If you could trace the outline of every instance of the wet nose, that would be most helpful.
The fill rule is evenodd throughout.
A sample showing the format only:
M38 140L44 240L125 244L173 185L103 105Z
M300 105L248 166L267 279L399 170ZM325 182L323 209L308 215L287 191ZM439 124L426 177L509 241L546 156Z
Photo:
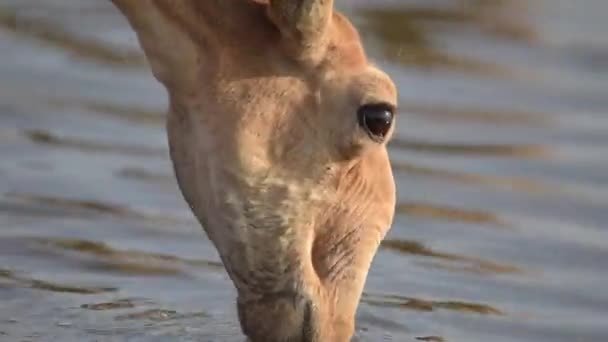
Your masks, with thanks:
M246 300L239 297L238 303L239 319L242 329L251 342L297 341L300 342L317 342L315 326L313 316L314 305L311 300L298 294L286 293L267 295L264 298L255 300Z

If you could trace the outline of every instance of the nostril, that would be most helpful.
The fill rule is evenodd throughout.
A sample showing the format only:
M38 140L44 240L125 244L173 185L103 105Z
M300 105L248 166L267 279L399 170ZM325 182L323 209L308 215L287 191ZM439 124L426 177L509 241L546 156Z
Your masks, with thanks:
M313 317L313 310L314 310L312 301L306 300L304 309L302 327L302 341L314 341L315 339L314 333L315 333Z
M377 141L381 141L388 133L392 125L393 119L393 109L390 105L384 104L372 104L361 106L358 111L358 117L359 125L369 134L371 138Z

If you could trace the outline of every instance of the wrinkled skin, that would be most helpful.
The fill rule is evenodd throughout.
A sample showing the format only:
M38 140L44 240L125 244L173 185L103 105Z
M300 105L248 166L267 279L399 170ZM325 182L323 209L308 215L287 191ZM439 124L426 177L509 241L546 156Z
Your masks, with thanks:
M181 191L218 252L237 290L238 313L243 333L252 341L350 341L354 331L355 314L373 256L392 222L395 204L395 187L386 147L394 128L380 140L371 138L357 121L357 111L361 105L380 103L396 107L396 89L389 77L368 62L356 31L345 17L335 11L331 0L112 0L134 29L155 76L166 88L170 99L167 127L172 161Z

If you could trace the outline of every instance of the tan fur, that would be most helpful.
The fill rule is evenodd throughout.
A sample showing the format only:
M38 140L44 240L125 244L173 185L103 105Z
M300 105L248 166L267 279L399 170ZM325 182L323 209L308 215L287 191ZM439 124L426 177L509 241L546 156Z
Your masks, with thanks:
M156 78L165 85L171 100L167 126L172 160L181 191L216 248L238 292L239 318L243 332L253 341L349 341L353 334L355 314L372 259L393 218L395 202L395 188L386 148L386 140L380 143L371 140L358 124L356 112L360 105L379 102L396 105L396 90L389 77L368 63L356 31L345 17L335 12L332 0L112 0L134 28Z

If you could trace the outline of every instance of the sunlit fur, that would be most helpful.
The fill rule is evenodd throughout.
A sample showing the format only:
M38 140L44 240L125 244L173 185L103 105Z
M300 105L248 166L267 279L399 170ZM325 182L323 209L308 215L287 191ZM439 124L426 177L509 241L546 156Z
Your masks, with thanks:
M358 124L356 112L360 104L383 103L396 106L396 89L389 77L369 63L356 31L346 18L335 11L331 0L178 0L112 0L136 32L155 76L167 89L170 101L167 129L172 160L181 191L216 248L237 290L239 318L243 332L253 341L349 341L354 331L354 318L371 261L393 218L395 202L395 188L385 143L373 141Z

